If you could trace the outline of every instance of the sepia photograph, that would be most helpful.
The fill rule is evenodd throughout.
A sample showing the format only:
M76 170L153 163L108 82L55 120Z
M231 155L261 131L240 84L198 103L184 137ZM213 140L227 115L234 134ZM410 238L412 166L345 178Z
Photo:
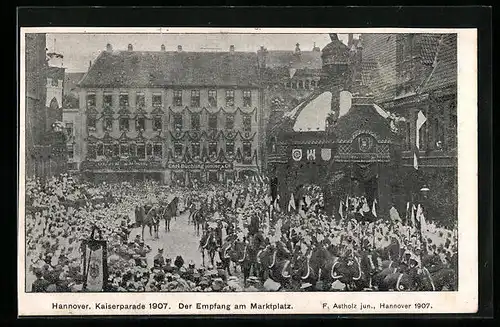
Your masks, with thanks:
M355 292L423 294L460 291L467 280L460 280L459 265L464 227L459 227L459 125L472 108L465 108L458 120L458 31L447 30L374 32L369 29L305 32L296 29L294 33L195 32L155 29L150 32L76 32L63 29L22 33L23 108L22 115L20 234L23 280L18 281L25 294L44 293L113 293L106 298L119 298L119 293L225 293L270 292L275 294L304 292L338 294ZM70 305L54 299L46 310L73 309ZM227 300L216 304L213 309L229 310ZM198 309L212 309L201 301ZM286 312L286 304L276 304Z

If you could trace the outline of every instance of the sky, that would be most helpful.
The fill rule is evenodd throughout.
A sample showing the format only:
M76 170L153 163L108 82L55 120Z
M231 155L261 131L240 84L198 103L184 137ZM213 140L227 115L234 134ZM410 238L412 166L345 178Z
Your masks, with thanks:
M323 49L330 41L328 34L215 34L85 34L47 34L46 42L48 51L60 53L64 56L63 65L67 72L86 72L89 66L89 62L95 60L100 52L105 50L107 42L111 44L114 50L126 50L128 44L132 44L135 51L159 51L162 43L166 46L166 51L176 51L178 45L182 45L184 51L228 51L231 44L235 46L235 51L257 51L262 45L269 50L294 50L296 43L300 43L300 49L304 51L313 49L314 44ZM339 38L347 44L347 34L339 34ZM216 49L205 49L207 48L218 48Z

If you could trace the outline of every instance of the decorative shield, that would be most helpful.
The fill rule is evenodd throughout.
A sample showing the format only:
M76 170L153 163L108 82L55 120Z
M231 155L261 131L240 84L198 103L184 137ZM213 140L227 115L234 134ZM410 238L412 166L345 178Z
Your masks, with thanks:
M298 161L300 161L302 158L302 149L293 149L292 152L292 156L293 160Z
M326 161L330 160L331 158L331 149L329 148L322 148L321 151L321 158Z
M362 152L367 152L372 149L373 143L373 138L369 135L363 135L358 138L358 142L359 150Z

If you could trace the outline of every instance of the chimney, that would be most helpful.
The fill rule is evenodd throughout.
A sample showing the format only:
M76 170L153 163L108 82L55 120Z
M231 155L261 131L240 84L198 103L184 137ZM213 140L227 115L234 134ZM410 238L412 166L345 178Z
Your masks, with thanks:
M161 51L166 51L165 45L163 43L161 46Z
M92 61L89 61L89 71L92 65Z
M266 67L267 55L267 49L263 46L262 45L258 51L257 51L259 66L260 68L264 68Z
M351 47L353 43L353 33L349 33L348 36L348 47Z
M132 44L128 44L128 51L133 51L133 45Z
M301 45L298 43L296 43L295 53L298 54L300 54L301 51L299 46Z
M182 49L182 45L178 45L177 50L177 52L182 52L183 50Z
M109 43L106 45L106 51L110 52L113 51L112 45Z
M229 49L230 53L234 53L235 47L234 49L234 45L230 45L230 51Z

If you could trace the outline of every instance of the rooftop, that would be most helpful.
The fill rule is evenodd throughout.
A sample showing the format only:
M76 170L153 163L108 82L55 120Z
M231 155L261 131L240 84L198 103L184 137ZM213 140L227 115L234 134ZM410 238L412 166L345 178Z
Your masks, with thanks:
M103 51L97 58L79 84L82 87L160 87L173 85L180 86L247 86L257 87L259 83L258 75L257 54L249 52L177 52L155 51Z

